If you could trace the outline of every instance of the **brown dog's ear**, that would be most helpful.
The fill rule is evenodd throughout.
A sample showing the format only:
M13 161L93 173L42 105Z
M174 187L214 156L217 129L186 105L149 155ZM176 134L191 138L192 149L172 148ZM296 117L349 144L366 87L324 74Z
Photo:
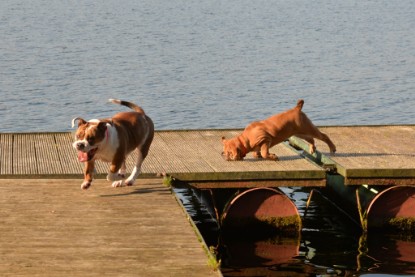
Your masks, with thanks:
M75 124L75 123L78 119L79 123L78 121L78 127L87 123L85 120L79 117L75 117L77 118L72 119L72 128L74 128Z
M246 154L243 150L238 147L237 150L237 152L238 158L242 160L246 155Z
M226 141L226 139L223 135L221 139L222 143L225 143Z

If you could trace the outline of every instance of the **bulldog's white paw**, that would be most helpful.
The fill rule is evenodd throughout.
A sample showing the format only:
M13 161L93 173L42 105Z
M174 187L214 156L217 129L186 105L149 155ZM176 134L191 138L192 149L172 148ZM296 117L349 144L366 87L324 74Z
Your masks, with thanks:
M124 180L118 180L120 181L116 181L112 183L112 187L116 188L119 187L123 187L124 185Z
M81 184L81 189L85 189L85 190L89 188L91 186L91 182L85 181Z
M128 186L132 186L134 184L135 180L133 179L127 179L125 183L127 187Z

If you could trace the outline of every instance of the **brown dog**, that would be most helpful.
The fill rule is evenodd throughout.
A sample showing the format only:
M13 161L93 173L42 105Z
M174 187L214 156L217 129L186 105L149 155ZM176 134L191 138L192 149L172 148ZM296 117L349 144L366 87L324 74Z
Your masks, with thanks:
M79 117L72 119L72 127L74 127L75 121L78 120L78 125L73 146L78 152L78 161L85 162L84 181L81 186L82 189L87 189L91 186L96 158L111 163L108 175L106 180L113 181L112 186L117 187L123 186L126 169L125 162L127 155L135 149L137 150L138 158L135 166L131 174L125 182L127 186L133 185L141 170L142 163L147 155L154 136L154 126L152 121L144 112L142 108L132 103L120 100L110 99L110 102L126 106L134 110L131 112L121 112L108 119L95 119L87 121Z
M261 121L250 123L244 130L242 134L234 138L227 140L222 136L223 150L223 154L226 160L243 160L247 153L254 151L253 155L257 158L261 158L273 160L278 160L278 156L269 153L269 148L285 140L294 135L299 137L310 143L310 152L314 154L315 148L314 138L324 141L330 147L330 152L334 153L337 149L328 136L317 129L306 115L301 110L305 101L301 99L297 102L297 106L289 110Z

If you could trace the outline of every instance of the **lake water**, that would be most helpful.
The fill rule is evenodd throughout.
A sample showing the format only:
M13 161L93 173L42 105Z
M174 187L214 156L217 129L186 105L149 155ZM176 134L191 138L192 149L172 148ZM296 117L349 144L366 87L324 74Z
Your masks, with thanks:
M5 0L0 2L0 119L0 131L67 131L72 117L98 118L105 117L124 109L105 103L108 98L126 99L140 104L154 120L157 129L214 128L242 127L252 120L260 119L293 106L300 97L305 99L304 111L319 125L414 123L415 85L415 4L412 0L389 1L367 1L355 0L333 1L286 0L268 1L233 0L221 1L156 0L92 1Z
M71 118L80 116L86 119L108 117L125 108L106 103L108 98L118 98L132 101L142 106L154 121L157 129L220 128L242 128L251 121L261 119L294 106L299 98L305 99L304 110L316 125L403 124L415 124L415 2L411 0L345 0L339 1L317 0L275 0L267 1L233 0L219 1L176 0L170 1L154 0L92 1L2 0L0 7L0 132L69 131ZM324 265L342 264L336 257L354 262L351 268L356 270L356 255L342 255L336 251ZM339 243L344 240L344 232L339 228L327 235L322 226L319 231ZM402 267L384 273L408 273L403 261ZM303 253L302 264L315 264ZM314 257L326 251L316 247ZM288 268L295 272L296 263L288 263ZM368 268L360 272L371 272Z

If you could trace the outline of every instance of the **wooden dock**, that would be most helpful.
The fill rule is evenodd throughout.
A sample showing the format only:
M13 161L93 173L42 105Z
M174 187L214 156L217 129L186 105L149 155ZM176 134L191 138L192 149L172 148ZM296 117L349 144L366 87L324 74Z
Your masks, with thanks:
M326 145L317 140L318 153L312 157L284 143L274 146L270 151L279 157L279 161L255 160L249 153L244 161L228 162L223 159L221 137L233 137L242 130L213 130L157 131L149 155L144 162L138 185L114 190L105 179L108 168L107 164L98 161L96 180L87 192L80 189L83 167L77 160L77 155L72 146L73 133L0 133L0 231L0 276L101 276L105 274L121 276L186 276L190 271L193 276L214 276L219 274L207 266L207 256L182 210L168 188L164 187L157 176L166 175L188 183L197 188L230 188L294 186L325 186L330 174L339 174L344 177L344 185L376 184L381 185L392 185L396 184L415 185L415 125L403 126L379 126L325 127L319 128L329 135L338 148L336 155L330 156ZM289 142L297 148L309 148L300 140L293 138ZM135 159L135 153L127 159L127 172L132 169ZM328 172L323 163L336 171Z
M0 276L157 276L220 276L220 272L207 265L208 257L188 220L185 212L180 207L171 191L157 179L141 179L136 186L119 189L111 188L105 180L96 180L94 185L87 191L82 191L79 186L81 180L13 179L2 179L0 183Z
M284 144L279 144L270 150L279 156L280 162L257 160L250 155L242 162L228 162L222 158L221 136L231 137L237 135L241 130L192 130L190 131L160 131L156 132L149 154L143 164L141 178L153 178L162 174L167 174L183 181L204 183L203 187L216 186L218 181L229 181L234 182L234 186L252 186L252 180L258 181L256 185L273 186L325 186L325 173L323 169L307 161ZM72 148L73 133L36 133L8 134L2 133L0 137L0 178L63 178L82 179L83 164L78 162L76 151ZM108 171L108 164L98 161L96 165L97 173L95 178L105 178ZM134 152L127 160L127 171L132 169L135 163L136 157ZM233 186L229 182L227 186Z
M249 153L244 161L228 162L223 159L221 137L232 137L239 134L242 130L177 130L156 132L150 152L143 165L141 178L153 178L161 174L168 174L179 180L192 183L197 187L210 188L223 187L225 182L227 187L268 186L326 186L326 170L309 161L286 144L275 145L270 151L278 155L280 162L256 160ZM345 177L345 185L373 184L415 184L415 125L398 125L396 126L365 126L321 127L320 129L331 137L338 150L334 156L330 156L328 147L321 141L316 140L316 144L321 156L317 158L326 163L334 165L338 173ZM0 178L31 178L82 179L83 165L76 160L76 152L72 147L73 133L0 133ZM96 178L105 178L108 170L108 164L98 161ZM136 157L134 152L127 160L127 170L132 170ZM308 149L303 141L293 138L291 144Z

